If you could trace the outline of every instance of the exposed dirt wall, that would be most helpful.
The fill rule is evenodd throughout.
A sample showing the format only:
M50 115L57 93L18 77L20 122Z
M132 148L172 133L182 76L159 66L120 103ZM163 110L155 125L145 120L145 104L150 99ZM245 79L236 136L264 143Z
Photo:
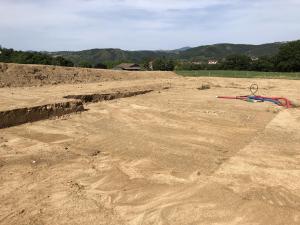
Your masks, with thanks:
M88 103L92 102L94 103L102 101L107 101L116 99L120 98L124 98L131 97L139 95L143 95L154 91L154 89L136 90L120 90L119 91L100 93L90 94L70 95L63 97L66 99L73 99L71 101L39 105L41 106L26 107L8 110L0 111L0 129L23 124L25 123L37 121L47 119L58 116L62 116L71 113L84 111L83 103ZM166 88L161 89L168 89L168 87L164 87Z
M0 129L3 128L14 126L22 124L29 122L33 122L57 116L61 116L72 113L77 112L83 111L84 109L82 102L78 101L70 101L68 102L58 103L39 106L33 107L16 109L12 110L4 111L0 112Z
M73 95L65 96L65 98L70 99L78 99L85 103L94 102L106 101L121 98L125 98L134 96L139 95L141 95L149 93L153 91L153 90L148 89L150 90L131 91L125 92L119 92L109 93L99 94L81 95Z

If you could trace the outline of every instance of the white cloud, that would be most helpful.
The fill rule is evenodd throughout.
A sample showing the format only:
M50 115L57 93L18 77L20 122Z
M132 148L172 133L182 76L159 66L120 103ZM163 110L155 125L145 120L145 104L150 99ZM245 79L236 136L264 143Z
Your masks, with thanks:
M186 45L199 45L220 42L259 43L264 42L296 39L300 38L300 15L298 11L300 4L299 0L175 0L37 0L0 0L0 44L10 47L21 49L54 50L117 47L128 49L167 49L180 47Z

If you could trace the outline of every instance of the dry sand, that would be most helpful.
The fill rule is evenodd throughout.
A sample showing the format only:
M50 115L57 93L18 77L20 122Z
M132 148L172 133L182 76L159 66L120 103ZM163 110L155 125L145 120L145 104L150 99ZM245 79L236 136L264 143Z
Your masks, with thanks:
M80 94L114 88L139 86L170 84L171 88L167 90L157 90L149 94L86 105L88 111L78 114L73 114L56 119L46 120L0 130L0 224L67 224L148 225L152 224L171 225L211 224L218 225L295 225L300 224L300 109L284 109L268 103L250 103L241 101L216 99L215 95L240 95L249 93L247 86L256 81L261 88L260 94L285 96L291 99L300 98L300 81L209 78L182 78L174 76L166 78L150 78L132 81L114 81L89 84L63 85L26 88L0 88L0 106L2 110L25 105L32 105L59 100L67 94ZM197 90L202 84L208 84L212 87L207 90Z

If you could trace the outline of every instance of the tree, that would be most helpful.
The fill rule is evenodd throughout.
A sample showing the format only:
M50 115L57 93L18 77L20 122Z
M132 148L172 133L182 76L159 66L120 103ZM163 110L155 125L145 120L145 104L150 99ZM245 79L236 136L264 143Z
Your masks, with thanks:
M245 55L241 55L235 54L236 55L231 55L227 57L226 58L222 65L223 69L230 70L249 70L250 68L251 62L251 58Z
M153 59L149 57L144 57L141 62L142 68L145 70L149 71L153 69L152 66Z
M104 62L108 69L112 69L118 65L122 63L123 62L117 61L106 61Z
M163 59L159 58L159 59L154 60L153 65L153 70L157 70L155 71L159 70L164 71L165 69L165 63Z
M165 64L165 70L168 71L173 71L175 68L175 62L172 60L168 60Z
M89 62L83 61L85 62L80 62L79 65L79 67L86 68L92 68L92 66Z
M255 61L253 61L251 66L251 70L257 71L261 71L268 72L274 71L275 67L274 62L274 57L270 57L267 56L263 57L262 57Z
M300 70L300 40L296 41L290 42L280 47L279 53L276 55L275 60L275 64L276 68L278 71L289 72L299 72Z
M154 59L153 66L153 70L168 71L173 71L175 68L175 62L173 60L169 60L165 58L159 58L155 60Z
M9 49L1 48L0 51L1 51L0 58L0 62L10 63L31 64L55 65L64 66L73 66L72 62L62 57L53 57L49 55L43 53L37 52L32 52L14 51L13 49Z
M14 51L12 50L14 49L7 49L3 48L1 49L0 62L5 62L7 63L12 62L12 56Z
M73 62L70 61L65 59L66 58L64 58L60 56L54 58L52 63L54 64L52 65L64 66L68 67L72 67L74 66Z
M103 69L107 69L107 65L101 63L97 63L94 67L94 68Z

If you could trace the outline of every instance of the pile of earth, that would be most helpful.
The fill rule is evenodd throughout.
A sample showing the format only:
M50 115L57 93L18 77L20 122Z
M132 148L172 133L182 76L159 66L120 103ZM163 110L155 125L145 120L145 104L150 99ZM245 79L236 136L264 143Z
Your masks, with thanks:
M174 72L149 72L144 71L138 72L122 71L95 69L83 68L65 67L42 65L30 65L12 64L0 63L0 87L15 87L36 86L51 85L62 84L66 84L87 83L108 81L119 80L134 80L138 79L159 78L168 78L176 76Z

